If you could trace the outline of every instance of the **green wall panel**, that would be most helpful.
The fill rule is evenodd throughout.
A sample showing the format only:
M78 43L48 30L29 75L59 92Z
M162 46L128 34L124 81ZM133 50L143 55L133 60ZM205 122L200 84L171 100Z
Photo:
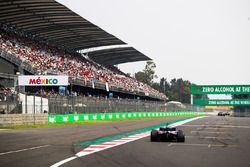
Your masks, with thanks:
M49 115L48 118L48 122L49 124L62 123L71 123L75 122L92 121L98 121L102 120L104 121L115 120L120 119L118 120L124 119L143 118L154 118L165 117L184 116L193 116L206 115L203 113L201 113L189 111L183 111L181 112L134 112L114 113L103 113L83 114L77 114L57 115Z

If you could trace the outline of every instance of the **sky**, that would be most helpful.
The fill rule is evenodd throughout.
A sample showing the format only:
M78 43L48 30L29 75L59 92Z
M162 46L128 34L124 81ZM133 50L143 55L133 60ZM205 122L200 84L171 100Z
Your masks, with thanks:
M193 83L206 85L210 84L214 85L219 84L250 84L250 0L58 0L58 1L86 19L122 40L149 57L156 63L156 73L159 79L164 76L169 81L173 78L182 78ZM122 64L118 66L121 70L127 73L134 73L141 70L145 67L145 62L138 62Z

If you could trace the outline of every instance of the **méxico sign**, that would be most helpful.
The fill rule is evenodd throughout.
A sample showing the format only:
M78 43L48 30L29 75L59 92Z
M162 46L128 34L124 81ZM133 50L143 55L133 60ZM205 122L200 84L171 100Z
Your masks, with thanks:
M203 106L250 106L250 99L212 99L214 100L206 99L196 99L192 102L196 105Z
M250 94L250 85L191 85L190 90L191 90L191 94Z
M22 76L18 76L18 85L21 86L59 86L68 85L68 76L49 75L48 75L20 75Z

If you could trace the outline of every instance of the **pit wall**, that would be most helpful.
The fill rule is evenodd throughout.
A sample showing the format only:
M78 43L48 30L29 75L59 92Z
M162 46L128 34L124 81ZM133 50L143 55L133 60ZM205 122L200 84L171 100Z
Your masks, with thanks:
M49 115L48 118L48 124L68 123L80 122L89 121L107 121L116 120L131 119L150 118L170 117L191 116L198 116L205 115L204 113L198 112L187 111L184 111L180 112L132 112L112 113L104 113L84 114L77 114L57 115Z

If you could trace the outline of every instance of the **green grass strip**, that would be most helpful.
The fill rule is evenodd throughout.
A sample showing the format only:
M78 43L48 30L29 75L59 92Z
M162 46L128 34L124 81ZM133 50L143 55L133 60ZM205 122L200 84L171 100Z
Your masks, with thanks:
M163 126L166 126L166 124L170 125L175 123L178 122L192 118L194 117L185 117L185 118L174 120L167 122L163 124L160 124L148 127L141 129L140 129L133 131L120 134L109 136L93 140L80 142L81 143L74 144L74 146L83 146L96 145L106 142L118 139L129 136L137 134L142 133L153 130L154 129L156 129Z
M154 117L148 117L146 118L127 118L123 119L107 120L91 120L87 121L71 122L60 123L52 124L49 123L45 124L33 124L21 125L17 125L1 126L0 124L0 129L16 129L33 128L41 128L52 127L69 126L79 125L86 124L95 124L102 123L119 122L137 120L142 120L156 118ZM163 117L158 117L161 118Z

